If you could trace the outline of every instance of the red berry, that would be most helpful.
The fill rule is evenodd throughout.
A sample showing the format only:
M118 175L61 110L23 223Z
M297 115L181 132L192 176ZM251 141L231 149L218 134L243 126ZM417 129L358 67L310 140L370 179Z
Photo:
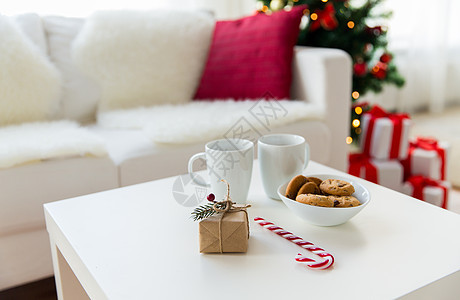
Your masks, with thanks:
M215 200L215 195L212 193L211 193L207 196L207 200L212 202L213 201Z

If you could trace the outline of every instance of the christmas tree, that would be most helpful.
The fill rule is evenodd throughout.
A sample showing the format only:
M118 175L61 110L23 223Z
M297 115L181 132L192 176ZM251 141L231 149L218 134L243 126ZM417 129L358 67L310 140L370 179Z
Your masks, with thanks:
M383 1L379 0L367 0L361 5L355 7L346 0L267 0L258 2L259 11L266 13L283 9L289 9L295 5L307 5L301 25L301 31L297 44L307 46L334 48L342 49L350 55L353 61L353 87L351 97L354 104L352 108L352 119L350 137L347 138L347 144L357 140L361 132L360 123L360 116L370 106L357 103L358 99L367 92L380 93L385 84L393 84L400 87L404 84L404 80L398 71L393 61L393 55L387 49L386 27L374 25L391 17L391 12L375 13L377 6ZM371 22L375 24L370 26Z

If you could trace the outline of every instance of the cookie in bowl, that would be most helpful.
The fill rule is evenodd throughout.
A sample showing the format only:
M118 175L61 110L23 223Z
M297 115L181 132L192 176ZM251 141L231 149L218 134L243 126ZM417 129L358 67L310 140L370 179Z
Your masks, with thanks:
M347 177L330 174L321 174L317 175L310 175L322 181L316 181L316 185L320 191L302 194L302 186L309 182L314 182L307 179L297 190L297 194L294 198L294 190L291 190L289 194L285 191L291 181L285 183L278 188L278 194L285 205L296 215L311 224L319 226L335 226L346 222L360 212L370 201L370 194L366 187L358 179L351 176ZM338 190L340 194L350 194L348 195L336 195L328 194L327 191L332 191L328 188L320 189L322 182L331 183L337 183ZM307 190L306 186L304 190L309 192L313 189L311 184ZM338 181L328 182L329 179ZM305 179L310 177L302 175ZM285 196L290 194L292 198ZM341 181L345 182L342 186Z

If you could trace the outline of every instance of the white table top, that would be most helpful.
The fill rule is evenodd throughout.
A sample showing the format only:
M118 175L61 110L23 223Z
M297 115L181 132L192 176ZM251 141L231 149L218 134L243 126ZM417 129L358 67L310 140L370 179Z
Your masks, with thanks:
M443 295L448 298L460 295L460 215L439 208L396 192L362 180L371 192L371 201L365 209L345 224L333 227L318 227L307 223L290 212L281 201L272 200L265 196L255 161L253 179L248 199L251 237L247 254L200 254L198 244L198 223L189 218L192 208L181 206L172 197L172 187L175 177L46 204L45 209L48 231L87 292L91 299L248 299L256 297L272 299L319 299L387 299L401 297L440 279L444 279L417 291L412 295L424 295L448 288ZM293 260L298 251L314 258L314 255L264 229L252 221L255 216L260 216L329 251L335 258L335 265L327 270L311 270ZM311 161L304 174L345 174Z

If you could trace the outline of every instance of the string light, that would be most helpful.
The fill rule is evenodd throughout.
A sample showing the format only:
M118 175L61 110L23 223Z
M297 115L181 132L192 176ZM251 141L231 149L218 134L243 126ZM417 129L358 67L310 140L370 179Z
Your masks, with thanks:
M353 100L354 98L355 100L359 98L360 95L359 92L355 91L352 93Z
M322 2L326 3L328 0L322 0Z
M379 66L377 66L377 65L373 67L372 70L373 72L377 73L379 70L380 69Z
M312 13L311 16L310 16L313 21L317 20L318 16L316 13Z
M353 127L355 127L355 128L360 126L360 120L358 119L354 119L352 123Z
M362 113L362 108L358 106L359 107L355 107L355 113L359 115Z
M262 12L267 12L268 10L268 6L265 6L265 4L262 8Z
M346 143L349 144L351 144L353 140L352 137L348 136L346 139Z
M347 24L347 26L351 29L353 29L355 25L353 21L349 21Z
M356 134L361 134L361 128L356 128L355 130Z

